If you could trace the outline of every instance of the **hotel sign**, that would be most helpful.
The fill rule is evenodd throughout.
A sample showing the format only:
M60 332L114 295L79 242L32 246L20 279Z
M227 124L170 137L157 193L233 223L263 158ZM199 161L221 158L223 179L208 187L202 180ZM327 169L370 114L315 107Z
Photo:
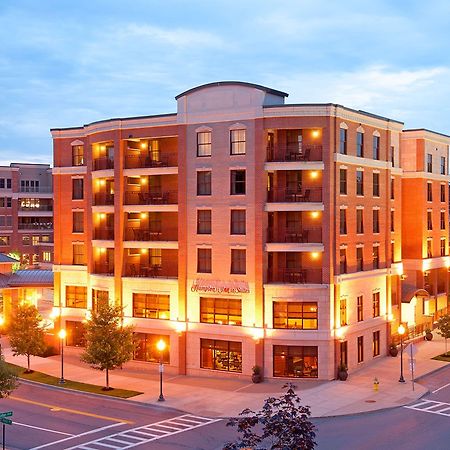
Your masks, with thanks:
M194 292L231 293L231 294L242 293L249 293L250 291L249 284L244 281L223 281L217 280L197 279L192 282L191 291Z

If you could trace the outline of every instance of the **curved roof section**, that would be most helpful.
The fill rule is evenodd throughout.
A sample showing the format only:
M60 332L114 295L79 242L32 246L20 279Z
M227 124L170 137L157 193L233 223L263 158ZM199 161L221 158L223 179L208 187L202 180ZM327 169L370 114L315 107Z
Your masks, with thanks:
M46 270L32 269L30 270L19 270L12 274L8 281L8 286L11 287L34 286L40 286L49 287L53 286L53 272L50 270Z
M0 263L15 263L19 262L18 260L7 255L3 253L0 253Z
M430 295L428 291L424 289L417 289L416 287L412 286L408 286L402 293L402 303L410 303L413 298L416 297L421 297L428 298Z
M177 100L182 97L192 93L206 88L224 86L243 86L258 89L270 94L283 97L286 97L290 94L280 91L276 90L260 85L246 82L236 81L221 81L219 82L215 82L209 83L195 87L183 92L175 97L176 101Z

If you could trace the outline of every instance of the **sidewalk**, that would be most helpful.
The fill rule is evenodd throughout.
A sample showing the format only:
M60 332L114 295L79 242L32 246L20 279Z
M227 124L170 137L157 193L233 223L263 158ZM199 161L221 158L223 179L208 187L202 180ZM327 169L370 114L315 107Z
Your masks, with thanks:
M426 394L426 388L416 382L413 392L407 354L404 354L404 375L407 383L398 383L400 368L400 354L396 358L382 357L368 367L351 373L346 382L336 381L293 380L303 404L311 406L312 417L320 417L359 413L406 405ZM259 384L254 384L244 380L185 376L171 376L165 373L164 384L165 406L174 408L194 414L215 417L226 417L235 416L245 408L256 410L261 408L266 397L279 395L286 380L272 380ZM110 372L110 383L112 387L131 389L144 393L129 400L162 406L156 401L159 394L159 375L154 365L129 363L124 368ZM90 367L79 361L79 349L65 348L64 374L67 379L100 385L104 384L105 374ZM444 341L435 334L432 342L419 341L417 345L415 379L447 365L446 362L429 359L444 352ZM60 376L60 356L46 358L32 357L31 364L32 369L56 376ZM13 356L6 339L2 339L2 347L6 361L26 367L26 357ZM375 376L379 381L379 392L373 391L373 380Z

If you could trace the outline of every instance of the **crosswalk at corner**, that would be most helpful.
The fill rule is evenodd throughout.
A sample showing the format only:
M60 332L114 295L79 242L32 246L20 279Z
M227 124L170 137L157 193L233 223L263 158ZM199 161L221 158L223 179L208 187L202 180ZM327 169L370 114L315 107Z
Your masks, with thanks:
M441 402L429 400L420 400L419 402L413 405L404 406L404 408L410 409L432 414L436 414L450 417L450 403Z

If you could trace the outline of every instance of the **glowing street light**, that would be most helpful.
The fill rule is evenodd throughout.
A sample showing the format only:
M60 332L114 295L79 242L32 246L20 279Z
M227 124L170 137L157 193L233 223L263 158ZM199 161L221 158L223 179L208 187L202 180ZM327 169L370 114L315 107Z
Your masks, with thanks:
M162 339L161 339L157 342L156 347L160 354L159 366L160 382L160 394L158 400L159 401L165 401L165 399L163 393L163 373L164 369L163 362L163 353L166 348L166 344L164 340Z
M64 374L64 341L67 335L66 330L64 329L60 329L58 333L58 337L60 338L61 360L61 377L59 381L60 385L65 383Z
M404 383L405 381L404 377L403 376L403 334L404 336L406 330L403 324L400 324L397 331L400 336L401 353L400 364L400 375L399 382Z

